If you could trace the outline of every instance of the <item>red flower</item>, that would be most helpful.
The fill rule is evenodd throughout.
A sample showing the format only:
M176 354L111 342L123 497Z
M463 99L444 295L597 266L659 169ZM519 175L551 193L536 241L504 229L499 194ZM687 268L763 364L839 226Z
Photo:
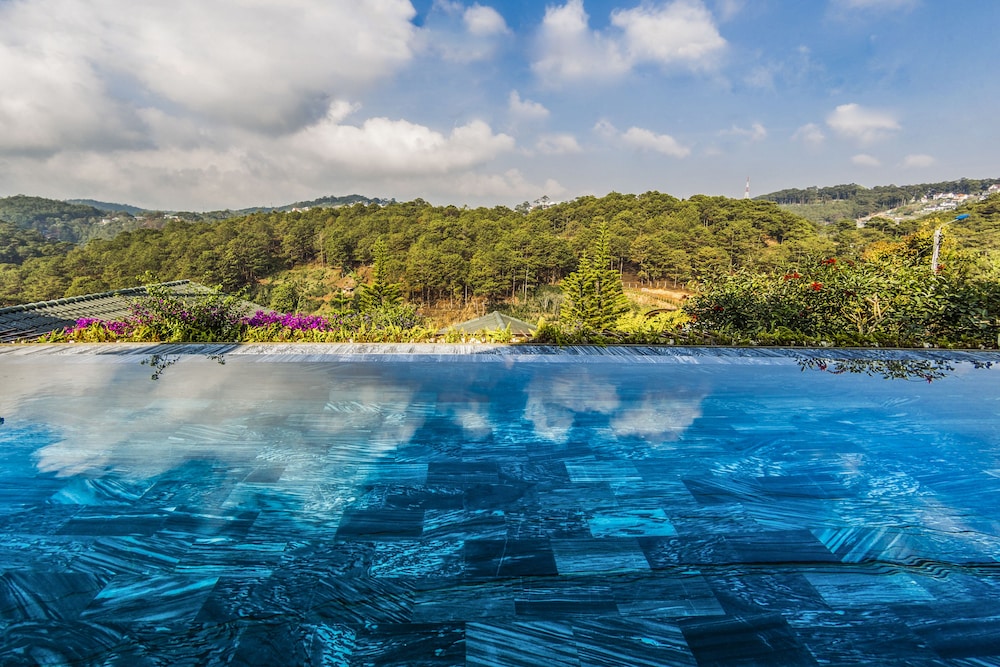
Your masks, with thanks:
M717 305L713 308L716 312L720 312L724 310L723 306Z
M796 272L789 274L784 274L783 279L787 281L788 280L801 278L801 275L797 272Z
M814 291L818 291L822 290L823 286L823 284L818 282L815 282L811 283L810 288Z
M823 260L821 263L825 265L833 265L837 262L835 258L830 258Z

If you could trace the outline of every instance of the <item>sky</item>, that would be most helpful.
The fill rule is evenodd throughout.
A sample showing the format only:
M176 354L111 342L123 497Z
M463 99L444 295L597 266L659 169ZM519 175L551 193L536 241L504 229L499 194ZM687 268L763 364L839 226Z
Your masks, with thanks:
M749 177L752 196L782 189L854 183L868 186L1000 177L1000 91L999 0L275 0L0 0L0 196L23 194L61 199L89 198L164 210L208 210L281 205L325 196L350 194L471 206L513 205L546 196L558 202L585 195L657 191L683 198L696 194L742 196Z

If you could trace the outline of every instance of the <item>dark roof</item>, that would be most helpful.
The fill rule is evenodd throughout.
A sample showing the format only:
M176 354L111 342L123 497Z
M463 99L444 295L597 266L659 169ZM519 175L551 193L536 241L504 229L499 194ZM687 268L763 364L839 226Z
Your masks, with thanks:
M449 330L455 330L471 334L483 331L505 330L509 325L511 334L524 336L533 334L538 327L531 324L496 311L494 311L486 315L466 322L453 325L438 332L442 334Z
M130 314L129 307L133 299L147 294L147 287L134 287L101 293L85 295L9 307L0 308L0 342L10 342L33 339L46 333L72 326L79 318L97 318L105 320L120 319ZM181 280L159 284L180 297L198 297L216 293L211 288L186 280ZM252 303L247 305L256 308Z

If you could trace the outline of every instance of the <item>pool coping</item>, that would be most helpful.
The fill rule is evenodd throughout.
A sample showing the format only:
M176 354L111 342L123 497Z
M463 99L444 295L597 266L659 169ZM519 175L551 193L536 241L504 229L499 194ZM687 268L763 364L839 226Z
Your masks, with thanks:
M485 361L532 361L555 362L588 359L600 359L625 362L728 362L761 363L808 359L839 360L922 360L944 362L1000 363L1000 350L956 350L933 348L740 347L696 346L612 345L605 346L587 345L559 346L532 344L382 343L57 343L53 344L0 344L0 361L17 358L60 357L130 357L155 355L251 358L257 360L286 361L347 361L368 360L399 361L474 359Z

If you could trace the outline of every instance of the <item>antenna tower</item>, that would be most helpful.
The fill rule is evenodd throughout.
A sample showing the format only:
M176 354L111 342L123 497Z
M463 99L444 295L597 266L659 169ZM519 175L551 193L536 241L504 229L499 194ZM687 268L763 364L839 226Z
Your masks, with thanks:
M748 176L747 179L744 194L744 199L750 199L750 179Z

